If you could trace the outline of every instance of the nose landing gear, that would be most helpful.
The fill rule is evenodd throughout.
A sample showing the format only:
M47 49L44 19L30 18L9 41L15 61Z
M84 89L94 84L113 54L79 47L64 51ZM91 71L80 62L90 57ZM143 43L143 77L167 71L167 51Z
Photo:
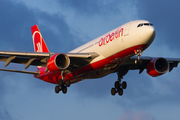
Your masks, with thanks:
M138 50L134 50L134 52L137 56L137 60L135 62L136 64L140 64L141 63L140 58L140 57L143 53L144 52L140 49L136 49Z

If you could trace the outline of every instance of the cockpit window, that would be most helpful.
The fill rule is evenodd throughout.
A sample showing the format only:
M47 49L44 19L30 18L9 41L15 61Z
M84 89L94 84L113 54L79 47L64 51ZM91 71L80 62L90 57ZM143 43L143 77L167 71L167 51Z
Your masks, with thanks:
M151 23L141 23L136 27L148 26L153 26L153 24Z
M144 25L143 24L140 24L136 27L140 27Z
M154 26L152 25L154 24L150 23L149 22L150 26Z
M151 24L147 23L144 23L144 26L149 26Z

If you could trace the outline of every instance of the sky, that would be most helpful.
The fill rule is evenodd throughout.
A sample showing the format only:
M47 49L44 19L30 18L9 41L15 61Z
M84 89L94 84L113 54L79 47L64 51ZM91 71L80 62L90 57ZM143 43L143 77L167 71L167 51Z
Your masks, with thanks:
M30 26L37 24L51 52L66 53L83 44L127 22L140 19L147 20L153 23L156 31L156 38L152 44L143 54L144 56L167 57L178 58L180 51L179 45L180 35L179 33L180 23L179 7L180 1L176 0L172 1L156 0L147 1L141 0L129 0L127 1L119 0L48 0L0 0L0 51L16 51L33 52L33 45ZM87 80L72 85L68 90L67 94L55 94L54 89L55 85L47 83L35 78L31 75L18 73L0 72L0 120L37 120L41 119L46 120L52 119L57 120L61 119L66 120L76 119L83 120L100 120L98 119L107 120L167 120L171 119L175 120L179 120L180 116L180 73L179 75L180 68L174 68L172 72L153 78L146 73L146 71L139 75L139 71L131 71L125 76L123 80L127 81L128 86L123 96L111 96L110 91L117 79L117 75L115 73L99 79ZM23 65L10 64L7 68L24 69ZM31 67L28 69L35 71L37 67ZM4 68L4 63L0 63L0 67Z

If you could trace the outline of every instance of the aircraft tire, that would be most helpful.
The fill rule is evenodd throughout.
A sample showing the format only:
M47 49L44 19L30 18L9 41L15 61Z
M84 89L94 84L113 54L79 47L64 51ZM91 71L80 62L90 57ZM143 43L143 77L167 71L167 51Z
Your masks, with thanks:
M58 84L59 86L63 86L64 82L62 79L59 79Z
M122 96L123 94L123 89L121 87L118 91L119 96Z
M70 79L66 80L66 86L69 87L70 87L71 83L70 85L70 80L68 80Z
M65 94L67 93L67 88L68 87L64 86L62 88L62 93Z
M115 96L114 95L116 94L116 90L117 89L113 88L111 90L111 95Z
M122 88L125 89L127 88L127 84L124 80L122 83Z
M56 86L55 89L55 93L57 93L57 95L60 91L60 90L59 86Z
M115 88L118 89L120 88L120 85L119 81L116 81L114 84Z

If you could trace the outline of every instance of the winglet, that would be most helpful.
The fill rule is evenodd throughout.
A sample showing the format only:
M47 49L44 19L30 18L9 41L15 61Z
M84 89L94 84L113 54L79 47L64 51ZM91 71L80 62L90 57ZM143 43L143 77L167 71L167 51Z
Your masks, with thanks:
M49 51L45 42L43 38L37 25L35 25L31 27L32 35L33 43L34 47L34 51L37 52L49 52Z

